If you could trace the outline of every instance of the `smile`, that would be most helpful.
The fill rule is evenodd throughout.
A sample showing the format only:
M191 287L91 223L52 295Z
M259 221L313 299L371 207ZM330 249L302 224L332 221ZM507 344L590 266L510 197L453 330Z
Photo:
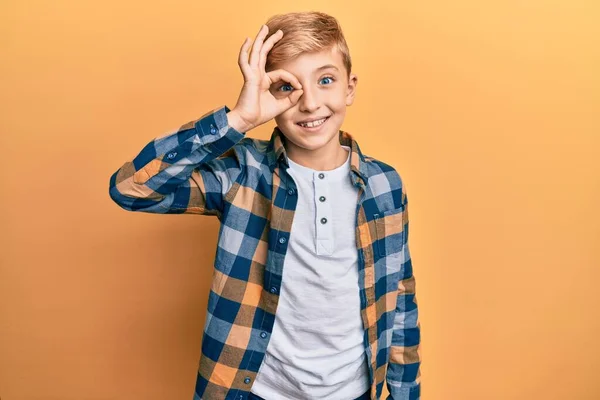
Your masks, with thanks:
M330 117L326 117L326 118L304 123L297 123L297 125L305 129L313 131L316 130L326 122L329 118Z

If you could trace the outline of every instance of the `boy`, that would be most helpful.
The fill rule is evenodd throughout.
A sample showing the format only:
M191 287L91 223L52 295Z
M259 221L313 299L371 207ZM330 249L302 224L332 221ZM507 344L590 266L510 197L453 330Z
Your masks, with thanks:
M114 173L110 181L110 197L125 210L159 213L186 213L216 216L221 223L194 399L218 400L223 399L325 399L329 400L380 399L385 378L392 399L420 399L420 328L408 240L408 213L405 187L395 168L362 153L354 137L340 129L348 106L353 103L358 76L351 73L351 62L347 44L336 19L324 13L307 12L273 16L259 31L250 50L249 38L241 47L238 63L245 81L235 108L222 107L182 126L175 132L151 141L137 156ZM269 141L249 138L245 133L274 118L277 124Z

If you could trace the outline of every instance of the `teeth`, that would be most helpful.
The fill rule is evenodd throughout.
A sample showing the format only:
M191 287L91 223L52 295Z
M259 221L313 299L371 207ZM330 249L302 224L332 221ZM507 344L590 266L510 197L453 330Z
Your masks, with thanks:
M323 119L306 123L300 123L299 125L303 126L304 127L313 127L318 126L325 122L325 120L328 118L323 118Z

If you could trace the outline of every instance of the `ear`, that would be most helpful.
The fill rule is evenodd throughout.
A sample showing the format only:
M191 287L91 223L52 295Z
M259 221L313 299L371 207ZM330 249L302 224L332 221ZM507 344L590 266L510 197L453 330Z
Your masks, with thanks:
M348 79L348 84L346 94L346 105L348 106L352 105L355 97L357 82L358 82L358 78L356 74L350 74L349 78Z

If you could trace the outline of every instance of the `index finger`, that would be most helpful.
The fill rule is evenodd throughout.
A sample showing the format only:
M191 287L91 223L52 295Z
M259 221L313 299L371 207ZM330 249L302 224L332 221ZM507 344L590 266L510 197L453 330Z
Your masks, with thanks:
M289 83L297 89L302 89L302 86L299 81L294 75L287 71L283 69L278 69L273 71L268 72L267 75L271 82L271 84L281 81L284 81Z

